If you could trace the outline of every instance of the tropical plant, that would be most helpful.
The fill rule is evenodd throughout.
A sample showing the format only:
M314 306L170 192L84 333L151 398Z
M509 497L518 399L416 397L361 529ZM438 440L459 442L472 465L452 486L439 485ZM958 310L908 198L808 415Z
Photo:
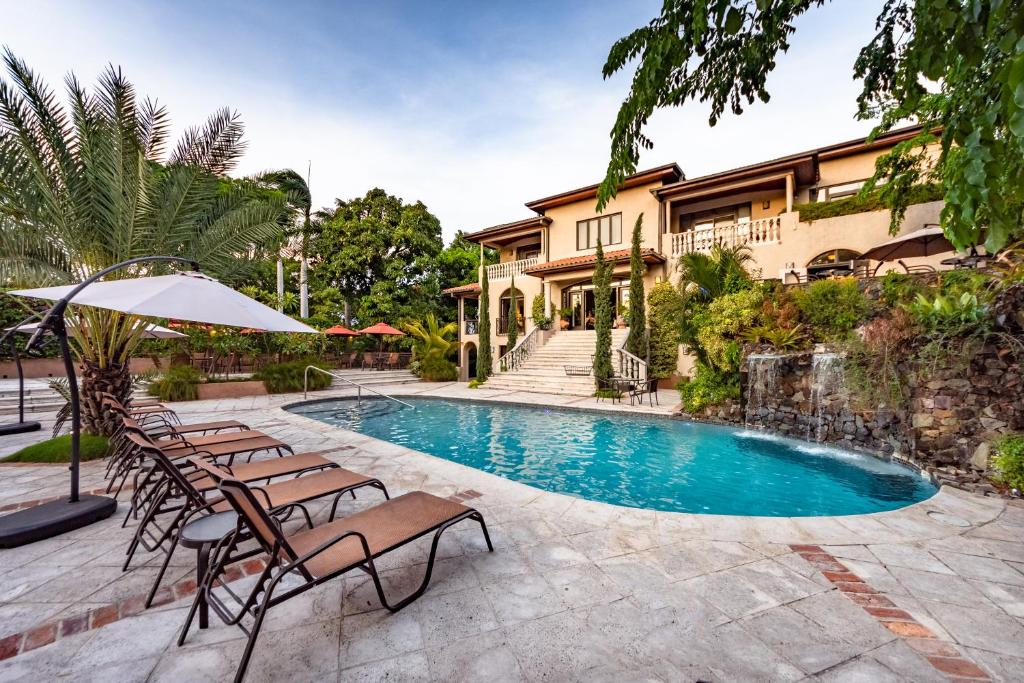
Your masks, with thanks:
M997 480L1019 491L1024 490L1024 434L1015 434L1004 437L996 443L996 453L993 462L996 473Z
M1019 1L985 0L970 2L943 0L884 0L870 42L859 52L852 74L863 83L857 101L859 118L878 122L873 137L913 119L921 124L920 134L902 142L877 161L875 177L862 191L865 196L875 190L875 180L885 180L880 195L892 212L892 229L899 227L910 199L920 183L940 181L945 191L941 220L946 234L960 249L978 242L984 229L988 251L994 253L1022 231L1024 152L1024 23ZM710 125L715 125L727 107L738 116L746 103L769 100L767 82L781 52L787 51L801 15L824 4L826 0L719 0L664 0L658 16L613 44L603 70L606 78L625 68L635 68L630 90L620 108L612 130L610 160L598 194L598 212L636 168L641 150L653 147L643 129L656 109L681 106L690 101L710 103ZM937 144L939 152L936 160L930 148Z
M747 343L758 344L766 344L779 351L792 351L805 347L807 343L806 331L803 325L798 324L790 328L768 325L758 325L747 329L740 333L740 338Z
M629 308L625 318L629 326L629 330L625 344L627 350L636 357L647 358L647 325L645 307L646 299L643 280L644 266L641 251L643 213L640 213L634 225L631 246L630 259Z
M493 366L489 304L489 284L486 268L481 268L480 284L481 288L479 302L478 338L479 346L477 365L477 379L483 383L492 374Z
M196 400L198 396L198 386L204 379L204 375L197 368L187 365L171 366L161 377L152 380L149 384L148 391L151 395L158 397L162 401L168 401L172 402Z
M726 401L739 399L740 395L739 374L734 372L727 371L698 362L694 378L678 385L684 410L692 414L704 411L706 408L720 404Z
M514 349L518 340L519 326L518 301L518 293L515 287L514 274L511 279L510 288L510 304L508 314L507 338L506 342L508 351Z
M872 307L871 302L860 290L858 282L854 277L846 278L815 280L807 288L794 291L794 299L801 312L801 317L812 329L816 336L831 340L846 338L855 327L863 321L870 312Z
M755 324L759 316L763 300L763 292L759 289L747 289L723 295L712 301L702 310L693 316L692 324L696 332L695 337L688 341L697 358L703 365L727 372L738 372L741 358L741 334Z
M697 301L709 301L727 293L748 287L750 282L750 276L746 268L753 258L750 249L745 245L734 245L729 247L714 244L709 255L702 252L689 252L680 257L677 267L680 273L680 290L690 299Z
M550 329L553 320L547 314L545 304L545 299L543 293L538 293L532 300L531 312L534 325L540 329L545 330Z
M650 355L648 373L653 378L666 379L676 374L680 340L680 326L683 309L683 300L676 288L669 282L663 281L654 285L646 298L650 316Z
M457 323L441 324L431 312L425 318L423 322L415 322L407 324L404 328L413 336L413 356L421 362L421 367L426 363L435 359L450 360L458 351L460 344L456 339L458 328Z
M611 277L611 265L605 260L602 244L598 239L596 250L596 260L593 279L594 286L596 343L593 364L593 375L600 390L602 382L613 376L613 371L611 357L611 336L612 314L611 291L610 285Z
M313 390L326 389L332 385L332 377L322 372L306 372L307 366L312 366L327 370L327 366L312 358L305 358L266 366L253 374L253 379L261 380L269 393L289 393L302 391L306 388Z
M906 305L906 309L917 322L930 332L951 335L955 335L972 329L980 331L988 317L986 307L980 303L977 295L969 292L964 292L960 296L938 293L931 297L919 293L914 301Z
M3 54L9 81L0 82L0 216L0 277L5 283L34 286L79 281L107 266L139 256L168 255L198 259L206 272L230 281L246 271L263 246L274 242L281 232L278 220L286 204L283 194L267 190L252 180L232 180L227 176L244 150L242 125L235 113L225 109L212 116L203 127L188 129L169 155L165 154L170 126L167 111L150 100L138 103L134 88L117 67L107 68L94 91L87 90L72 74L66 79L69 104L65 108L51 89L21 60L8 51ZM99 393L107 390L127 401L130 389L128 362L145 329L133 317L105 309L76 308L69 314L69 332L81 365L83 425L88 432L111 435L115 427L114 417L102 409ZM158 274L166 267L151 263L115 272L110 278Z

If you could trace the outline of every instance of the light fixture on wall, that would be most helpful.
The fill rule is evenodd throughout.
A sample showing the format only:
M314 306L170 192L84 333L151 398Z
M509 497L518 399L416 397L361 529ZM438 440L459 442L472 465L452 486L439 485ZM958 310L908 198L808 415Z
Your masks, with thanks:
M770 200L763 200L762 205L762 209L766 210L770 208L770 204L771 204Z

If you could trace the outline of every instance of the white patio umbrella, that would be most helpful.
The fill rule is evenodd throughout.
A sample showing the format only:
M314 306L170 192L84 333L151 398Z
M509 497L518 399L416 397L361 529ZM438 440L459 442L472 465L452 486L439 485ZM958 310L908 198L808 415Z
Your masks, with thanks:
M193 272L179 272L173 274L132 279L119 279L93 283L73 297L71 304L98 307L146 317L154 317L230 326L255 328L267 331L313 333L318 331L238 292L201 273ZM14 295L56 301L70 293L77 285L51 287L9 291Z
M147 324L146 328L142 335L143 338L154 339L186 338L187 335L156 324ZM16 330L22 333L33 333L40 327L38 322L19 325Z

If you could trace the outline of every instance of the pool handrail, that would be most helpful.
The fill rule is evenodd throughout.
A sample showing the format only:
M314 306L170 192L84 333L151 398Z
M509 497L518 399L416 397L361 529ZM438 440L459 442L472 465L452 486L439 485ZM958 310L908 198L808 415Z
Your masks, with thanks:
M349 379L338 374L314 365L307 365L304 371L304 389L303 394L305 399L308 394L308 374L310 369L312 369L357 387L357 403L361 403L361 393L363 388L372 393L415 410L414 406L406 402Z

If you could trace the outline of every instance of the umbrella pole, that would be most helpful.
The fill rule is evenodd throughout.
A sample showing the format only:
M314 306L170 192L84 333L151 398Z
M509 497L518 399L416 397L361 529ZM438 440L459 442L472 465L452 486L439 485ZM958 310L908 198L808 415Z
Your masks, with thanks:
M24 376L23 369L15 340L11 333L18 328L16 325L5 337L9 338L10 344L10 349L16 368L18 376L19 396L18 412L19 418L17 423L0 425L0 436L14 434L30 432L39 430L41 427L40 423L36 421L26 422L24 418ZM36 316L31 316L30 319L34 318Z
M69 385L72 424L70 476L70 497L38 505L0 517L0 548L14 547L57 536L110 517L117 510L117 501L113 498L88 494L82 496L79 491L80 449L80 405L77 378L64 322L66 308L74 297L87 286L112 272L131 265L149 262L179 262L191 265L196 270L200 270L197 262L188 259L166 256L155 256L131 259L101 270L82 282L51 307L26 345L26 351L32 352L41 342L42 335L49 331L57 336Z

